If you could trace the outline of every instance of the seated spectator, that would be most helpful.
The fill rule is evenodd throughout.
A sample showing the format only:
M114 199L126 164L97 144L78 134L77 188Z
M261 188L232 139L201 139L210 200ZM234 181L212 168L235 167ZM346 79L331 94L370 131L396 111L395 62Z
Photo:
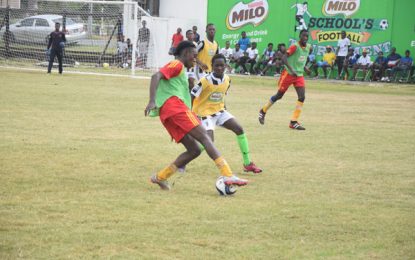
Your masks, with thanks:
M223 55L226 59L226 63L225 65L229 73L230 72L232 71L232 70L229 64L230 63L230 59L233 53L233 49L231 48L230 47L230 42L226 40L225 47L221 49L219 53Z
M396 66L392 68L391 72L392 78L395 78L400 71L401 78L403 74L404 75L408 75L406 74L410 72L413 63L413 59L410 56L410 52L411 51L407 50L405 52L405 57L402 57L399 62ZM400 80L401 81L402 81L402 77Z
M336 56L333 51L332 53L332 48L331 46L327 46L326 48L326 52L323 56L323 57L322 61L318 61L314 66L314 71L317 79L318 77L318 68L320 67L322 68L324 73L324 77L327 78L327 67L331 67L332 68L336 59Z
M308 68L309 68L313 67L316 64L315 55L314 56L313 51L311 48L309 54L307 58L306 65L304 65Z
M353 75L351 79L353 81L354 81L357 73L358 68L359 69L363 70L363 77L362 81L364 81L367 71L367 70L371 64L370 56L368 55L367 54L367 50L365 49L363 49L362 54L354 65L353 68Z
M383 52L379 50L378 55L373 64L370 66L371 72L372 77L371 78L372 81L383 80L384 78L384 74L387 64L387 58L383 56Z
M235 48L232 54L231 54L229 63L231 64L235 64L235 69L234 69L230 72L233 73L238 69L240 62L241 59L244 55L244 53L242 49L240 49L240 46L237 42L235 45Z
M402 56L396 53L396 48L394 47L392 47L391 52L388 56L387 58L388 60L386 73L386 77L381 81L386 81L390 82L391 73L393 68L398 64Z
M240 64L243 68L246 75L253 74L255 74L254 69L255 63L256 65L256 61L258 54L257 44L256 42L252 42L252 47L251 47L246 50L246 55L241 58L240 60ZM246 67L246 63L248 63L251 65L250 67L249 74Z
M345 73L345 79L348 79L349 77L349 73L348 69L353 67L356 63L360 56L358 53L355 53L353 48L349 48L343 65L343 69ZM341 72L337 72L340 74L341 74Z
M274 54L273 59L268 62L266 66L261 73L261 75L265 75L268 70L269 69L273 67L277 68L276 69L276 71L275 76L279 76L280 72L281 74L281 69L283 65L281 58L286 51L286 45L283 43L279 43L281 44L278 44L277 50Z
M263 73L261 69L261 65L265 68L269 62L272 62L275 52L273 49L273 43L269 43L267 47L264 51L259 60L255 69L257 74L259 74L263 75Z

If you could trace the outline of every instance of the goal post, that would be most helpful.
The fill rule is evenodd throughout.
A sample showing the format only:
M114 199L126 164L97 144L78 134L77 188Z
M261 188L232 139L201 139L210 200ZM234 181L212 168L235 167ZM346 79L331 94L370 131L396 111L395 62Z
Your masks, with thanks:
M135 2L131 0L123 1L60 0L38 0L37 10L33 10L23 6L19 9L0 8L0 65L15 66L30 66L45 67L49 63L47 50L48 36L54 29L56 21L61 24L61 30L65 30L66 40L63 51L64 55L63 62L65 67L83 71L94 71L106 73L125 74L133 75L137 72L152 71L156 70L154 33L150 32L149 37L139 39L139 31L142 27L142 21L151 21L153 18Z

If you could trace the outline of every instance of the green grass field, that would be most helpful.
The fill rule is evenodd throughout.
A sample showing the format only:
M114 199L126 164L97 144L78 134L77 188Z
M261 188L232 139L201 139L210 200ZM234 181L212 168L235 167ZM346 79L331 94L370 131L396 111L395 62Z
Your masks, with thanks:
M184 175L176 174L172 192L163 192L149 182L149 176L172 161L185 148L172 142L158 119L144 117L143 111L147 102L149 81L126 78L65 74L61 76L53 74L0 69L0 163L0 259L55 259L72 258L165 259L415 259L415 85L354 85L320 81L308 81L307 96L301 120L307 130L303 132L289 130L288 123L296 101L295 91L291 88L280 103L271 108L264 126L257 124L257 111L275 90L275 80L259 78L234 78L228 101L228 108L239 120L248 135L253 160L265 170L260 176L241 174L242 161L234 134L222 129L216 130L216 144L234 170L252 181L247 187L242 188L232 197L220 197L213 186L219 172L205 153L189 165Z

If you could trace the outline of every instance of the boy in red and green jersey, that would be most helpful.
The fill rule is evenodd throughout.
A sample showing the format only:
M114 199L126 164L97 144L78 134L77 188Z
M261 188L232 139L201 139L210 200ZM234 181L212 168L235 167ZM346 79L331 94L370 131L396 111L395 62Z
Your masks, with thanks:
M169 190L170 186L167 179L175 173L177 169L184 166L200 155L201 151L199 144L202 144L208 154L220 170L221 175L225 177L225 184L242 186L248 184L247 180L241 179L234 175L226 161L220 154L208 136L206 131L195 114L191 110L191 99L188 87L188 81L185 72L185 67L189 68L193 67L197 55L195 45L189 41L183 41L177 47L175 53L177 60L171 61L152 76L150 86L150 97L149 102L145 110L145 115L155 116L159 115L160 120L171 136L177 143L181 143L185 146L186 151L178 156L175 161L151 177L151 182L157 184L164 190Z
M308 38L308 31L303 29L300 33L300 37L299 41L292 45L290 47L282 57L282 61L285 68L280 77L278 84L278 93L271 97L269 101L263 107L259 112L259 122L264 125L265 121L265 116L270 107L278 100L282 98L289 87L289 86L294 85L298 98L296 106L289 125L290 128L298 130L306 130L298 121L299 116L300 116L305 98L305 91L304 70L309 73L309 69L305 65L312 45L307 44Z

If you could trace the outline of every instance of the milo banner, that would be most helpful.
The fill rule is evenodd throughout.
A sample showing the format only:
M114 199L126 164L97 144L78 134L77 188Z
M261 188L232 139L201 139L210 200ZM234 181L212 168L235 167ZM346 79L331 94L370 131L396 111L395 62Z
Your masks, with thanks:
M330 45L336 47L342 31L346 31L348 37L351 41L352 45L359 53L363 48L373 55L380 51L388 54L392 46L396 46L399 53L403 54L406 49L410 49L413 54L415 50L415 16L412 12L415 8L415 0L314 0L304 1L282 0L208 0L208 22L216 25L217 30L216 39L222 47L226 41L230 41L232 46L239 40L242 31L246 32L251 41L257 42L260 51L266 48L267 44L272 42L275 46L280 43L290 44L298 39L299 32L303 29L309 30L310 34L309 41L313 46L316 55L322 55L325 50L325 46Z

